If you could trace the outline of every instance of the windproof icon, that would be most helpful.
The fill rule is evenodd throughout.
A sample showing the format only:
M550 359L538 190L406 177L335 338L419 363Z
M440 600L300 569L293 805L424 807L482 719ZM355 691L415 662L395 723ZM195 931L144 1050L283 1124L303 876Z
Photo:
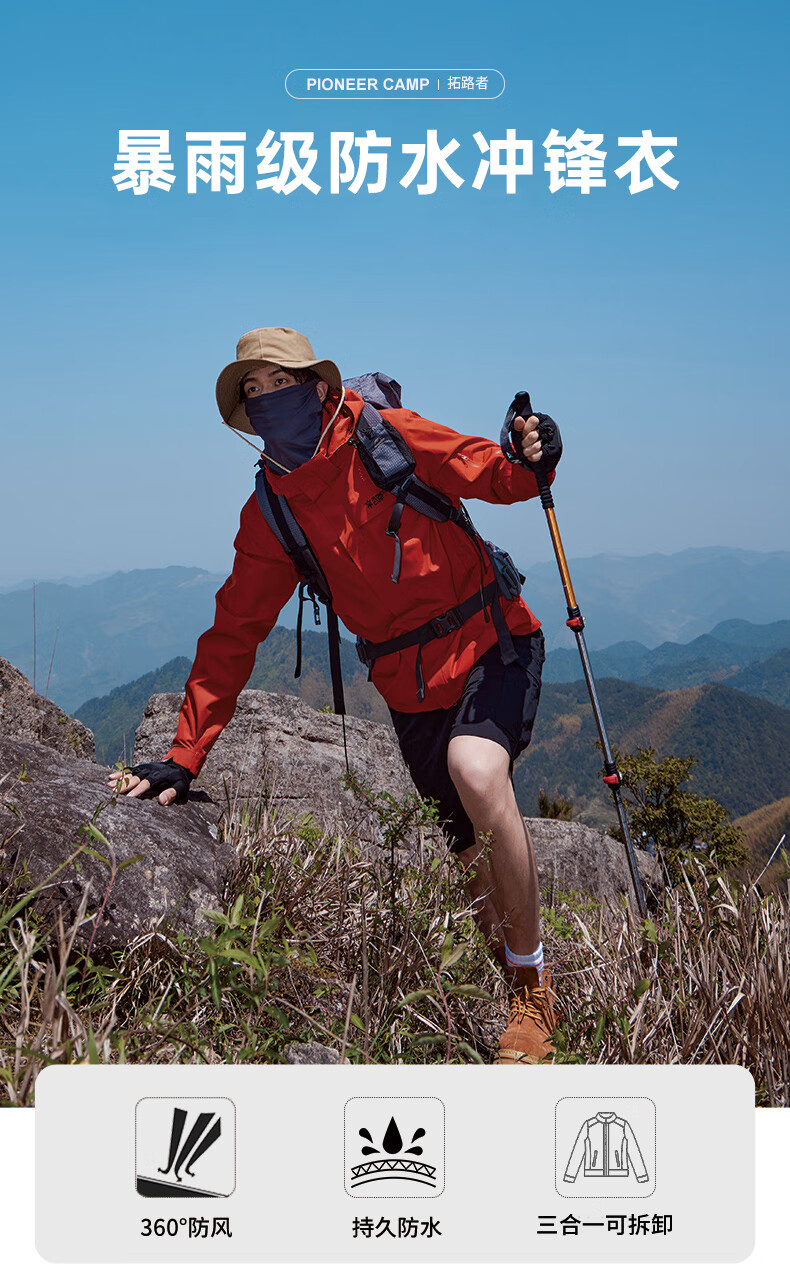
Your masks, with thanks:
M135 1115L135 1143L136 1189L140 1195L151 1198L190 1197L227 1197L235 1190L235 1107L231 1100L224 1098L145 1098L138 1102Z
M433 1197L441 1194L444 1187L444 1108L440 1100L433 1098L369 1098L348 1100L345 1111L345 1188L354 1197L391 1198Z

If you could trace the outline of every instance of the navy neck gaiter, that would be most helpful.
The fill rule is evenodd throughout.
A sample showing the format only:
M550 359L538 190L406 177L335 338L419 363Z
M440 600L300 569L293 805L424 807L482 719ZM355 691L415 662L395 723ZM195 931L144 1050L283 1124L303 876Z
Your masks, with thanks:
M315 452L321 433L323 406L317 392L317 379L306 383L289 386L276 391L245 399L244 404L248 419L256 433L264 439L266 456L287 471L292 471L310 459Z

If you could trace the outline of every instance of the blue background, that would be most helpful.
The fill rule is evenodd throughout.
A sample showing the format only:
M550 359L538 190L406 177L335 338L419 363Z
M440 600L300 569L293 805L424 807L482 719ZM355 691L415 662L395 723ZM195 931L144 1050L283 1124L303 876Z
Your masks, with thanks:
M297 327L347 375L381 367L401 380L407 405L457 428L495 437L513 391L523 386L560 422L567 447L555 493L567 554L669 552L720 543L767 551L788 548L786 507L787 443L784 385L787 268L786 7L770 3L507 3L300 4L298 11L267 4L145 3L45 5L7 20L6 117L4 180L3 456L0 582L180 563L227 570L239 509L252 488L253 453L220 424L212 389L241 332L270 323ZM288 71L295 67L498 67L508 87L496 101L295 101L282 88ZM321 192L280 195L255 189L254 149L267 129L315 131ZM392 137L389 182L381 195L328 193L329 130L369 130ZM247 181L243 194L187 193L184 133L198 130L247 132ZM168 128L177 177L173 190L137 197L112 186L119 129ZM604 133L606 189L549 193L541 143L551 129ZM626 157L616 138L645 130L679 139L669 171L680 183L632 196L613 170ZM437 194L423 197L397 183L410 162L399 146L424 140L429 127L462 143L451 162L466 181L458 191L440 177ZM501 177L472 190L479 154L472 134L501 139L509 126L535 143L535 171L508 197ZM475 504L474 517L526 565L551 555L540 507L494 509Z

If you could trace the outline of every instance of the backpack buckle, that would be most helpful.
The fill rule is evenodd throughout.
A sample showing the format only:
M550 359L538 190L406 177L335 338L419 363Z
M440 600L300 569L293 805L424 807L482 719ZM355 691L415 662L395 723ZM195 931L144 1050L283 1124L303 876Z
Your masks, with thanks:
M461 627L463 621L460 617L456 608L452 608L442 615L435 617L429 624L436 638L440 638L448 635Z

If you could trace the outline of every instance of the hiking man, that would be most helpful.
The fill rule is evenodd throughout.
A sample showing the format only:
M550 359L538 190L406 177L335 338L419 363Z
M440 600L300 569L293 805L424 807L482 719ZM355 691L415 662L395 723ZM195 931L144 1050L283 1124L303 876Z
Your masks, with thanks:
M336 364L317 359L307 338L288 328L264 328L242 336L235 360L221 371L215 391L222 420L235 431L264 438L265 485L285 502L311 547L330 588L333 607L346 626L365 640L357 646L387 704L403 755L420 795L434 799L451 849L466 871L476 919L512 990L508 1026L500 1041L498 1063L535 1063L552 1057L553 995L540 941L538 880L533 849L511 785L513 760L529 743L539 696L544 647L540 625L521 598L517 572L514 590L504 591L490 548L457 517L466 496L507 504L537 496L535 474L506 458L500 446L429 421L404 408L388 407L377 418L397 431L415 459L415 476L452 502L450 519L431 518L400 491L390 493L374 480L362 458L361 434L369 410L361 396L344 387ZM158 794L160 804L183 801L252 672L258 644L266 638L301 577L254 493L242 510L232 574L217 594L215 623L198 641L174 742L166 760L112 773L109 785L133 797ZM562 451L556 424L544 415L515 419L513 441L529 464L554 465Z

